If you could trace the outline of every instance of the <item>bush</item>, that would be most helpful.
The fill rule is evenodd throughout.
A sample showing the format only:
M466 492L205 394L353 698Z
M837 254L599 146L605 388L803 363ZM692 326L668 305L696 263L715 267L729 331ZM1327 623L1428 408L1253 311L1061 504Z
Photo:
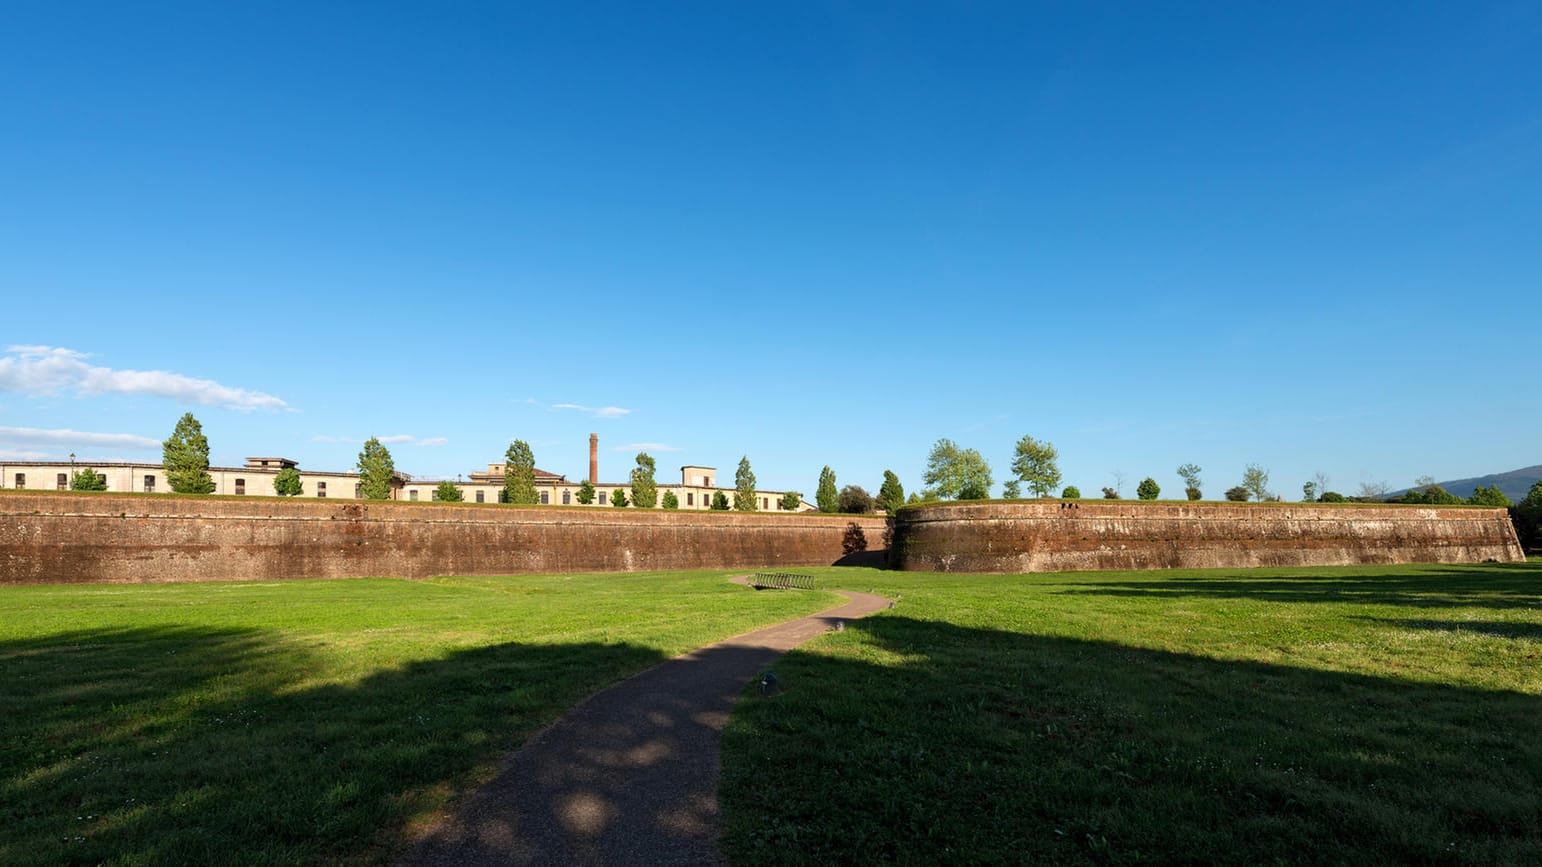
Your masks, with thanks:
M1160 488L1157 482L1153 479L1149 477L1140 483L1137 489L1137 495L1139 499L1149 501L1156 500L1160 494Z
M727 497L722 491L716 491L711 498L710 510L727 511L731 508Z
M1343 494L1332 491L1326 491L1319 497L1318 501L1325 503L1344 503L1349 500Z
M1111 487L1103 487L1102 489L1104 499L1116 500L1121 498L1118 491Z
M1250 489L1240 486L1236 486L1226 491L1225 496L1228 501L1241 502L1247 501L1251 495Z
M615 489L612 494L611 505L617 507L625 507L629 505L625 489Z
M447 502L463 502L463 494L460 488L453 482L448 480L444 480L439 483L434 492L433 499L438 501Z
M1062 492L1061 496L1065 499L1080 499L1082 495L1081 494L1080 489L1073 485L1074 486L1067 486Z
M97 473L93 467L85 467L74 474L70 480L70 489L74 491L107 491L105 476Z
M1202 493L1200 489L1196 487L1188 487L1184 490L1188 500L1193 501L1199 501L1202 497Z
M662 495L661 507L666 510L675 510L679 508L679 501L677 495L672 491L667 491Z
M782 510L787 511L797 511L801 507L802 501L802 497L800 492L790 491L782 495L779 502Z
M838 496L838 512L849 514L867 514L874 510L874 498L860 486L848 485L841 489Z
M276 476L273 483L276 493L281 496L297 496L303 493L303 484L299 471L292 467L288 467L281 470Z

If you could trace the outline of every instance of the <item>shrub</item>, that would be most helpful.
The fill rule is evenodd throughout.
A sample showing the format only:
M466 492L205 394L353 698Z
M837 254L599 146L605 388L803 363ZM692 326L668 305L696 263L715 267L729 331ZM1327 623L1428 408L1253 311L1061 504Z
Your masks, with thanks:
M1103 487L1102 489L1104 499L1116 500L1121 498L1118 491L1111 487Z
M1343 494L1332 491L1328 491L1321 494L1318 501L1325 503L1344 503L1349 500Z
M300 474L295 468L289 467L280 471L275 477L273 482L276 493L281 496L297 496L303 492L303 486Z
M1148 477L1141 482L1137 489L1137 495L1139 499L1149 501L1156 500L1160 494L1160 488L1157 482L1152 478Z
M1081 494L1080 489L1073 485L1074 486L1067 486L1062 492L1062 498L1067 499L1080 499L1082 495Z
M625 507L629 504L625 489L615 489L612 494L612 498L611 505L618 507Z
M105 476L97 473L93 467L85 467L74 474L70 480L70 489L74 491L107 491Z
M720 511L728 511L730 507L727 497L722 491L715 491L711 499L710 509Z
M679 507L679 501L677 495L672 491L667 491L662 495L661 507L666 510L677 510Z
M1188 487L1184 490L1188 500L1193 501L1199 501L1202 497L1202 493L1200 489L1196 487Z
M841 513L852 514L868 514L874 509L874 498L863 488L856 485L847 485L840 490L838 497L838 508Z
M443 480L437 486L432 499L445 502L463 502L463 494L461 490L454 482L447 480Z
M1226 491L1225 496L1228 501L1241 502L1245 502L1250 498L1251 494L1248 488L1241 486L1236 486Z
M787 511L796 511L801 507L802 501L802 497L800 492L792 491L783 494L779 502L782 510Z

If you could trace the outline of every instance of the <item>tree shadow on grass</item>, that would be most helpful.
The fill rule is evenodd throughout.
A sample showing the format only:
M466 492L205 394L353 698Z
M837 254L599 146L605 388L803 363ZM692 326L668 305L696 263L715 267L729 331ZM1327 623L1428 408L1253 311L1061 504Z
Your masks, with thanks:
M1133 648L1111 643L976 629L885 614L855 623L814 651L794 651L775 666L786 694L742 698L723 740L724 848L736 864L873 863L1542 863L1542 700L1536 695L1429 684Z
M1484 621L1381 618L1363 618L1369 621L1390 626L1410 629L1480 634L1486 636L1510 639L1525 639L1542 641L1542 624L1520 621Z
M623 644L501 645L465 650L370 676L354 685L299 688L318 659L293 641L253 630L147 628L71 633L0 643L0 863L105 864L220 864L380 862L400 843L406 821L438 806L446 795L473 786L488 764L587 694L662 659L657 650Z
M1065 596L1111 596L1158 599L1192 597L1294 603L1344 603L1439 608L1445 607L1532 608L1542 606L1542 569L1535 564L1488 564L1458 568L1422 566L1388 574L1334 576L1320 571L1304 572L1298 577L1253 574L1216 570L1215 575L1170 577L1154 572L1150 581L1100 581L1094 586L1063 590Z

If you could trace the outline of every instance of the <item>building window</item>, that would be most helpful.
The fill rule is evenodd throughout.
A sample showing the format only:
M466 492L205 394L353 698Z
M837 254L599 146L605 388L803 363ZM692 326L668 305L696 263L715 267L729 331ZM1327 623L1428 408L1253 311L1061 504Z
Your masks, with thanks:
M419 494L418 490L414 489L409 491L409 501L417 501L419 498Z
M540 494L540 504L545 505L550 505L550 497L549 492L543 490Z
M245 495L245 480L241 478L234 479L234 493L237 495Z
M690 506L694 505L694 494L689 492L688 491L686 499L686 505Z
M26 484L26 477L24 473L17 473L15 476L15 486L18 490L24 488Z
M143 488L145 492L154 492L155 488L155 475L146 475L142 478L144 483Z
M571 492L567 490L564 490L562 496L562 501L563 505L571 505Z
M607 505L607 492L602 491L598 493L598 501L599 505Z
M485 503L485 492L482 490L477 490L475 500L478 503Z
M67 490L69 486L69 475L66 473L58 473L56 481L58 491L59 490Z
M97 473L97 478L99 482L102 486L102 490L107 490L107 478L105 474Z
M325 498L327 495L327 486L326 482L316 482L316 496L319 498Z

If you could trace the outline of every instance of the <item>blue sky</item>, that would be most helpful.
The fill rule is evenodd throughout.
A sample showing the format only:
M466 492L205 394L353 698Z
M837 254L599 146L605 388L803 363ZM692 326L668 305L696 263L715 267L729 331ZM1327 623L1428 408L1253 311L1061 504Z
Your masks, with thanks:
M696 462L729 471L748 454L763 488L813 490L821 466L874 491L887 467L916 490L930 445L941 436L982 451L1002 482L1020 435L1055 442L1066 479L1092 494L1123 471L1127 496L1147 474L1177 494L1176 465L1199 462L1213 497L1257 462L1289 498L1318 470L1349 494L1362 482L1465 477L1542 462L1542 403L1535 349L1542 308L1542 8L1533 3L1408 4L730 3L631 4L22 4L8 5L0 44L0 455L159 460L158 441L188 409L203 421L217 464L278 453L316 470L350 468L365 436L390 437L398 468L419 475L457 475L498 460L511 437L532 442L540 467L582 478L590 431L601 435L601 477L621 480L643 444L668 468Z

